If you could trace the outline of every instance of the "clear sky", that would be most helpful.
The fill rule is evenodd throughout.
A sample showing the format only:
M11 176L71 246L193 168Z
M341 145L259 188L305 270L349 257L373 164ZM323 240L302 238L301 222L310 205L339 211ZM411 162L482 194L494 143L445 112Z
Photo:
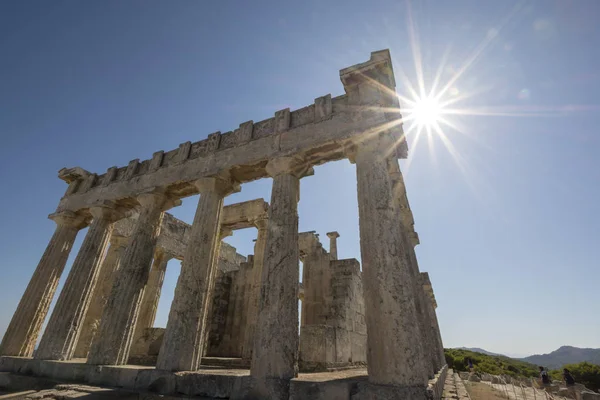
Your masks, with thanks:
M417 248L420 269L430 273L439 305L438 311L445 347L474 346L497 352L525 355L552 351L561 345L600 347L600 320L597 311L600 235L599 96L599 1L421 1L411 4L400 1L229 2L175 1L12 1L0 1L0 222L1 281L0 335L4 330L56 226L48 219L67 186L56 177L59 168L78 166L100 174L113 165L124 166L133 158L148 159L154 151L175 149L181 142L201 140L214 131L228 131L248 120L261 121L284 107L301 108L324 94L342 95L339 69L368 60L371 51L390 48L400 95L409 98L421 79L427 91L439 75L436 92L454 103L446 107L441 135L408 133L410 158L401 162L421 244ZM344 160L315 168L315 175L301 180L300 231L316 230L327 248L326 231L339 231L339 258L360 258L354 165ZM180 263L171 261L155 325L164 327ZM261 197L270 200L270 179L243 185L241 193L228 197L227 204ZM256 230L248 229L226 239L244 255L251 253ZM191 223L198 197L190 197L173 214ZM63 282L77 251L75 247L63 276Z

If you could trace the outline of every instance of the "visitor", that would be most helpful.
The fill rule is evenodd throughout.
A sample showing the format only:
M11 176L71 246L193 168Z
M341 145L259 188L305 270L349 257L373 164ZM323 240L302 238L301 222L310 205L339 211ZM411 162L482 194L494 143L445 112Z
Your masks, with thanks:
M541 386L544 388L548 388L552 383L549 375L547 371L548 370L545 370L543 366L539 366L541 382Z
M575 381L570 372L567 368L563 368L563 379L565 383L567 388L574 398L577 398L577 394L575 388Z
M471 359L469 358L467 358L467 363L469 371L470 372L472 373L473 371L473 363Z

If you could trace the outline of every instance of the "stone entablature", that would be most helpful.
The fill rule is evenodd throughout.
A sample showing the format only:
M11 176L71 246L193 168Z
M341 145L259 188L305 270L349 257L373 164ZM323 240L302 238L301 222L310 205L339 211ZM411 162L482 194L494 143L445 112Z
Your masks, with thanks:
M393 73L389 51L372 52L370 61L339 71L346 91L350 93L333 98L329 95L317 98L314 104L292 112L288 109L277 111L274 118L256 123L249 121L241 124L238 129L224 134L217 132L210 135L207 139L194 143L187 142L168 152L157 151L150 160L132 160L127 167L110 167L106 174L98 175L78 167L59 170L59 177L69 183L69 188L58 206L58 211L68 210L73 211L85 210L94 205L115 202L120 206L131 207L138 195L161 187L174 197L180 198L196 194L199 190L191 183L199 178L227 174L234 181L241 183L268 177L266 165L269 160L289 156L301 159L308 165L318 165L326 162L347 158L345 151L348 145L371 130L387 125L386 132L394 137L397 143L396 156L405 159L407 151L399 112L390 112L390 107L399 107L397 97L393 93ZM363 92L351 88L374 79L378 85L363 85Z

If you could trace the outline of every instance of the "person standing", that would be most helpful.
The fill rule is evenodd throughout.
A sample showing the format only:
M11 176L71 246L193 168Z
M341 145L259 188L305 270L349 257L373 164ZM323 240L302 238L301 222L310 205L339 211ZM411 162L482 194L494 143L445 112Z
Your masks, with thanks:
M563 368L563 379L567 388L569 391L573 396L573 398L577 399L578 398L577 393L575 389L576 388L574 379L567 368Z
M552 382L551 381L550 377L547 370L542 366L539 366L540 373L541 385L544 388L546 388L550 386Z

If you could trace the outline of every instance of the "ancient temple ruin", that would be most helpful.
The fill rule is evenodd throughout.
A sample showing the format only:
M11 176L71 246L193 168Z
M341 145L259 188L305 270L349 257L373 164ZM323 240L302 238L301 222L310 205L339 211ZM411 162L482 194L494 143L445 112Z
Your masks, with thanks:
M407 150L389 50L373 52L369 60L339 71L345 94L335 97L326 94L300 110L277 110L272 118L258 122L246 121L230 132L214 132L202 141L181 143L177 149L156 152L147 160L132 159L126 167L110 167L102 175L76 167L58 171L68 187L51 218L57 226L0 344L0 371L158 393L238 399L286 399L290 398L415 399L440 398L446 369L433 292L428 274L420 272L414 249L419 244L398 159L406 158ZM356 166L361 259L338 259L338 232L329 232L329 253L314 232L298 233L299 180L313 173L313 166L346 158ZM181 269L165 330L153 326L168 260L181 259ZM224 197L240 190L240 184L262 178L273 179L270 203L260 199L223 207ZM87 232L43 333L41 329L75 238L85 226ZM222 241L233 229L257 228L254 254L246 257ZM185 224L166 212L186 197L200 194L193 224ZM344 381L327 377L336 368L350 371ZM299 274L299 260L303 263L302 285ZM298 310L299 298L302 302L301 319Z

